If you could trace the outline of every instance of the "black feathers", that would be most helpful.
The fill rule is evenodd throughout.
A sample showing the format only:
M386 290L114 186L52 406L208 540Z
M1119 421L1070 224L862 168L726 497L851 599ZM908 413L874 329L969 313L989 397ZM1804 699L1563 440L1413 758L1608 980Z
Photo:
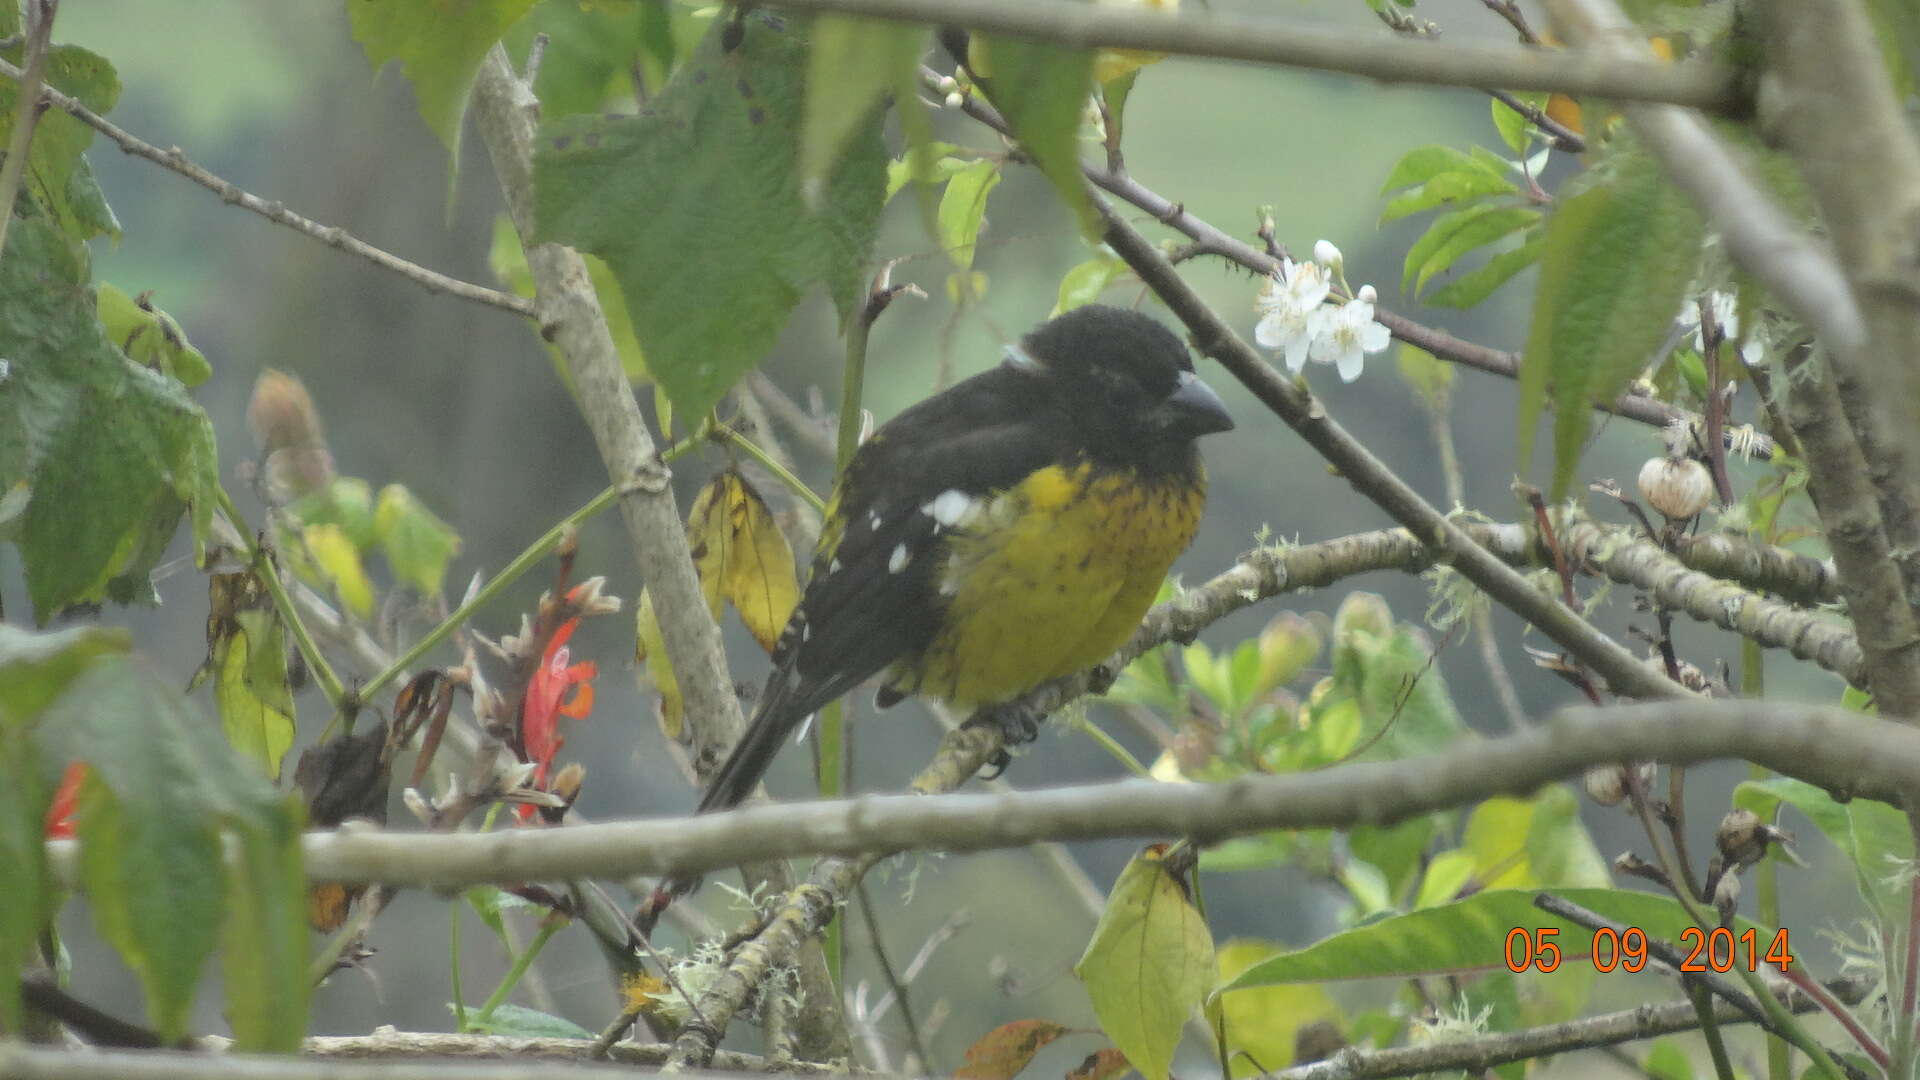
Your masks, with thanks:
M1121 309L1089 305L1045 323L1008 350L1006 362L916 404L880 428L856 453L836 488L806 589L774 656L774 670L744 737L714 776L699 806L703 811L733 806L749 794L785 740L806 716L876 674L920 657L942 632L953 582L944 580L950 539L994 508L993 499L1049 466L1078 469L1083 477L1123 474L1199 490L1202 482L1193 438L1232 426L1216 396L1194 377L1186 348L1176 336L1151 318ZM886 704L904 696L900 690L882 689Z

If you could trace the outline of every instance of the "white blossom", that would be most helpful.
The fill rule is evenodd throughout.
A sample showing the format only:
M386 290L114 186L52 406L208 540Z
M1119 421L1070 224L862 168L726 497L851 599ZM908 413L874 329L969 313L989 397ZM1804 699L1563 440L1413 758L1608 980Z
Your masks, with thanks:
M1256 341L1263 347L1281 352L1290 372L1298 375L1307 360L1321 306L1330 292L1331 284L1323 267L1315 262L1299 264L1283 258L1281 270L1268 281L1255 304L1262 317L1254 330Z
M1352 382L1362 374L1365 355L1382 351L1390 344L1390 333L1386 327L1373 319L1374 305L1369 296L1373 295L1371 287L1363 286L1358 297L1337 308L1318 313L1317 325L1312 336L1310 358L1317 362L1333 364L1344 382Z

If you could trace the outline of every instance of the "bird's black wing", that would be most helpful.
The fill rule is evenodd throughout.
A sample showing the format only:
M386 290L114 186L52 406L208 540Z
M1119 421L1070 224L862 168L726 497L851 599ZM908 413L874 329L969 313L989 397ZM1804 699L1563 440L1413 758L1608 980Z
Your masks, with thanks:
M774 668L745 734L712 779L699 807L705 810L734 806L751 792L788 734L808 715L899 660L926 648L940 626L945 604L937 583L940 524L927 507L946 491L974 497L1008 488L1068 452L1060 431L1037 406L1035 376L1003 365L963 382L912 407L879 429L856 453L834 495L806 589L774 652Z

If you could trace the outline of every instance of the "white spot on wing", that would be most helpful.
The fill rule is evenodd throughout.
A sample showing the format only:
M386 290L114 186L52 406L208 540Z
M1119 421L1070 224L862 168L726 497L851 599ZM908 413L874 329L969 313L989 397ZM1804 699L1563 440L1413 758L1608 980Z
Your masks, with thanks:
M842 562L836 557L830 561L828 569L829 574L838 573L842 568Z
M949 489L922 506L921 511L932 517L941 527L956 527L969 518L978 508L978 500L957 489Z
M877 531L881 524L882 518L878 510L869 512L869 529L873 531Z
M891 554L888 565L889 573L898 573L910 563L910 557L905 544L901 543L896 545Z
M1019 344L1009 344L1003 348L1003 362L1011 367L1025 371L1038 372L1042 370L1042 365Z

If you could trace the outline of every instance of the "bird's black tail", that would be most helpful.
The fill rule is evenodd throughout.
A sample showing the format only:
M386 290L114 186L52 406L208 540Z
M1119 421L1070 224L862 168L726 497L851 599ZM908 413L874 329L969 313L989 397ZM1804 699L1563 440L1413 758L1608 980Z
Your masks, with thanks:
M769 687L741 737L733 746L728 756L713 774L697 808L699 813L729 809L740 804L751 794L773 762L782 745L806 714L793 712L789 695ZM776 682L785 683L785 678L776 676Z
M785 674L777 670L744 732L709 781L698 806L697 813L725 810L739 805L754 791L785 741L807 712L795 710ZM635 913L634 920L642 935L648 938L661 915L674 900L695 890L701 882L698 875L676 874L662 880Z

